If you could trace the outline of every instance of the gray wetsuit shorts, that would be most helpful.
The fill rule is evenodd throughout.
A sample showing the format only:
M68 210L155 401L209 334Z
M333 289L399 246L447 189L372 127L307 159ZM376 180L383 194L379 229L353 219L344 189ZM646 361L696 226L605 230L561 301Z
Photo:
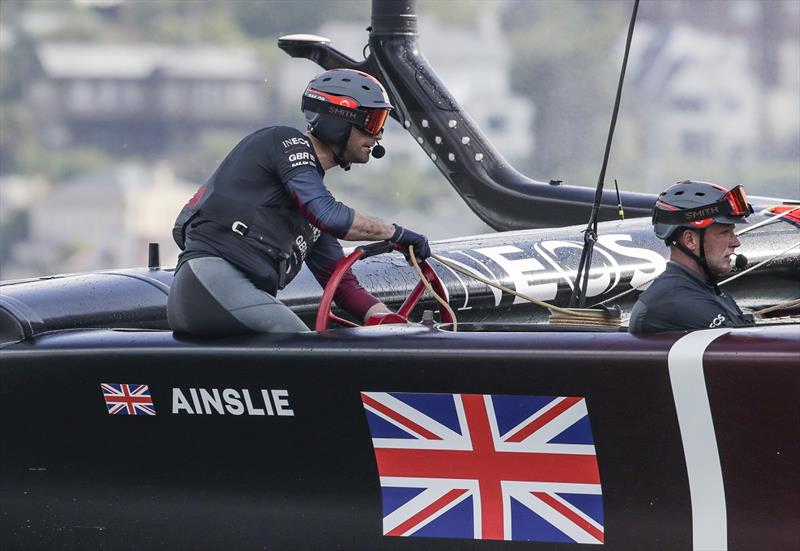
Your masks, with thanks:
M209 256L191 259L183 264L175 275L168 298L167 311L168 322L174 332L205 336L224 336L251 333L285 333L310 331L305 323L285 305L273 296L257 287L240 271L222 258Z

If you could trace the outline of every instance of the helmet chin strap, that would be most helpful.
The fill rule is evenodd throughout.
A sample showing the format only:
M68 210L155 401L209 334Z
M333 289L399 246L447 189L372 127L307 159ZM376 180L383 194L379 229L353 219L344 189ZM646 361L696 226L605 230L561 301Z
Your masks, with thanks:
M331 150L332 150L335 162L345 171L349 171L351 168L351 163L345 159L346 150L350 135L352 131L352 125L349 125L348 130L343 140L339 145L339 152L333 143L331 146Z
M339 165L339 167L348 172L351 168L351 163L341 158L345 155L339 156L334 149L333 154L335 162Z
M330 148L335 163L347 172L351 167L351 163L345 159L346 149L350 134L353 125L349 125L347 133L341 142L342 143L332 143L326 140L319 135L318 131L314 126L310 124L308 129L315 138Z
M680 241L680 237L684 234L681 232L677 239L673 238L667 243L676 247L685 254L694 259L703 270L707 277L710 283L714 283L718 280L718 276L711 271L707 263L704 247L704 240L705 228L701 229L695 229L690 231L695 231L699 234L700 242L699 255L696 254L683 244Z

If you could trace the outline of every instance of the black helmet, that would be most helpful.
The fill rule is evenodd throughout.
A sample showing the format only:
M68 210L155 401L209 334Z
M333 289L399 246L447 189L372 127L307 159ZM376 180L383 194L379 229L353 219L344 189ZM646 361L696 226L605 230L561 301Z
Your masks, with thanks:
M657 237L666 241L668 245L675 241L674 235L678 229L684 228L700 230L709 226L713 223L747 224L746 217L754 211L741 185L735 187L730 191L721 186L707 182L686 180L671 186L659 195L654 208L652 220Z
M323 72L312 79L304 91L301 108L304 113L311 132L316 138L332 147L336 155L341 156L347 143L352 126L354 125L373 135L377 135L382 130L389 112L393 108L383 87L377 79L366 73L350 69L334 69Z

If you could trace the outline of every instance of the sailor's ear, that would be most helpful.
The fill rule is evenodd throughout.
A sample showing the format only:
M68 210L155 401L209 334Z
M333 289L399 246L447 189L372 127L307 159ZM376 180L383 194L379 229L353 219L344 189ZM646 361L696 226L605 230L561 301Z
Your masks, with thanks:
M700 237L699 232L691 229L688 229L683 231L679 239L682 244L694 252L699 250L700 246Z

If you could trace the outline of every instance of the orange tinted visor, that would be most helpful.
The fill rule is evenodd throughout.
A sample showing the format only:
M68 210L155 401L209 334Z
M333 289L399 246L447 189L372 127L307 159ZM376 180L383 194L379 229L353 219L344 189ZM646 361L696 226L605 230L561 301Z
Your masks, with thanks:
M750 214L752 211L746 194L742 185L737 185L723 196L723 200L727 202L730 207L730 214L733 216L744 216Z
M389 114L389 109L384 108L382 109L371 109L367 110L367 116L361 128L368 133L374 136L379 134L384 127L387 118Z

